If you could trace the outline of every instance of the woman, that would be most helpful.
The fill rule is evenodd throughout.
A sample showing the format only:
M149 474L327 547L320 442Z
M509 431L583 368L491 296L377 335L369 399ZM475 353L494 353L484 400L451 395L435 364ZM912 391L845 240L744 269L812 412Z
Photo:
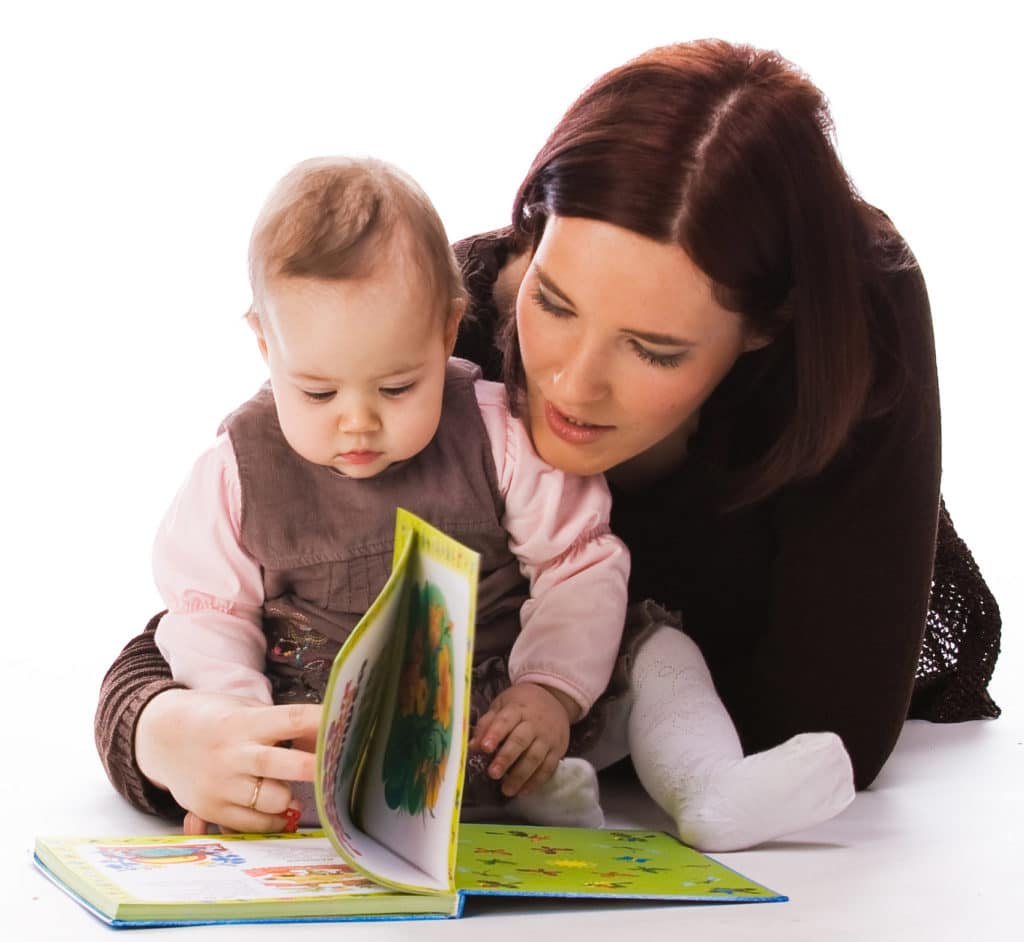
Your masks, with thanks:
M858 199L831 145L829 116L820 92L779 56L715 41L656 49L598 79L565 114L519 188L510 227L458 245L474 316L460 338L459 352L518 390L537 450L546 461L571 472L606 473L614 495L613 527L632 550L631 599L656 601L680 615L702 653L747 753L760 752L807 731L838 732L851 759L857 788L867 787L884 764L908 715L953 721L999 714L985 690L998 648L999 610L939 502L939 416L933 340L924 282L909 251L885 216ZM104 680L96 726L98 747L114 785L142 810L167 813L202 807L244 805L254 776L309 780L313 773L310 753L274 744L309 738L319 721L318 707L257 707L175 686L148 629L128 644ZM610 728L595 754L612 759L621 743ZM638 710L624 721L632 748ZM227 797L224 782L246 781Z

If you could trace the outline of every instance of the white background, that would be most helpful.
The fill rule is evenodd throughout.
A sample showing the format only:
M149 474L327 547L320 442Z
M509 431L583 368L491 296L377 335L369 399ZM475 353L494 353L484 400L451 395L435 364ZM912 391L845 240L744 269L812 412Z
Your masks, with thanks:
M453 239L506 223L517 183L560 114L591 78L653 45L712 35L778 49L805 69L831 99L841 153L863 196L888 211L920 259L931 292L943 397L945 493L951 512L1002 604L1007 636L992 692L1019 716L1020 639L1020 367L1020 76L1011 63L1019 51L1005 4L977 2L961 5L885 3L648 3L375 3L262 3L92 3L6 4L0 14L0 194L2 505L4 771L0 791L12 845L21 851L58 811L62 828L95 833L111 798L91 743L92 710L103 670L159 605L149 573L149 546L159 518L196 453L210 441L220 418L263 380L262 362L241 317L248 303L245 257L249 227L268 188L293 162L322 153L368 153L399 163L431 193ZM80 791L95 797L73 810Z

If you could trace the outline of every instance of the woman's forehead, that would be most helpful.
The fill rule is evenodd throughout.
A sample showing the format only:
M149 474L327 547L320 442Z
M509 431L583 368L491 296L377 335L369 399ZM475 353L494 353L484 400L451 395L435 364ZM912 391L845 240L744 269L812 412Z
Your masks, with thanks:
M715 298L712 282L678 245L662 243L614 224L585 218L550 216L533 259L533 271L543 287L578 312L619 321L618 328L665 334L693 343L698 338L685 336L688 331L703 335L720 327L724 318L731 325L737 316L720 305Z

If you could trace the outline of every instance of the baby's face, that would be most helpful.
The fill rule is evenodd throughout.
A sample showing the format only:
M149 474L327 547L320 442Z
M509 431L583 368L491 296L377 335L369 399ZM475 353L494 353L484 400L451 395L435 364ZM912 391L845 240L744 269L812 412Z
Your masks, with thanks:
M399 261L366 278L338 281L301 277L277 278L263 287L261 319L257 334L270 374L280 425L288 443L301 457L352 478L369 478L424 449L434 436L440 419L446 360L454 338L455 324L449 330L415 265Z

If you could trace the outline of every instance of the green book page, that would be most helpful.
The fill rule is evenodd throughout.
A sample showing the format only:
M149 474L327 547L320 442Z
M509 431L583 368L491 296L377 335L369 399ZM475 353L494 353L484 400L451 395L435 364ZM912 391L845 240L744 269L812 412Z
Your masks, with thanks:
M686 846L665 833L655 831L464 824L460 828L456 885L462 894L639 898L709 902L782 901L784 897Z
M127 922L190 922L374 916L392 914L454 914L458 901L452 896L412 896L382 888L340 859L321 831L288 835L221 835L201 837L181 835L139 838L39 838L36 843L36 857L54 879L107 920Z

